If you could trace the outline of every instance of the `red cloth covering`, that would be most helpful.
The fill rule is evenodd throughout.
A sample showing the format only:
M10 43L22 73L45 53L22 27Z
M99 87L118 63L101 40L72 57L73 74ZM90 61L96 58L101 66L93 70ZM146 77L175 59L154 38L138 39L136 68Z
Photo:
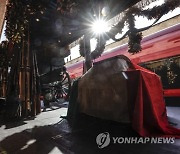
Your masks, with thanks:
M138 132L141 136L152 136L173 137L180 138L180 129L175 128L169 125L167 115L166 108L163 95L163 90L161 82L159 76L135 64L133 64L134 69L127 71L126 73L128 77L127 84L128 82L128 99L130 112L130 117L132 121L132 126L134 130Z

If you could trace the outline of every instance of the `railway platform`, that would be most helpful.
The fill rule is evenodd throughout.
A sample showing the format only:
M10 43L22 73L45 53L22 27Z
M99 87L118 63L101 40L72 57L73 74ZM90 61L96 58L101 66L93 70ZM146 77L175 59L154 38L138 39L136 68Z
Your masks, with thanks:
M158 143L160 144L152 144L148 143L144 144L111 144L106 147L102 149L98 148L96 142L96 138L99 133L106 132L113 136L117 136L135 137L139 138L138 134L127 124L123 124L110 121L106 121L90 117L82 117L76 126L70 126L66 120L59 117L62 115L66 115L67 111L67 106L58 107L55 103L51 108L48 108L46 112L43 112L35 117L34 119L28 119L21 121L10 123L1 123L0 128L0 154L19 154L23 153L30 154L55 154L64 153L71 154L75 153L79 154L90 153L88 154L97 153L124 153L128 154L143 153L145 152L150 154L155 153L162 154L178 154L180 150L180 140L176 138L174 143L168 144ZM177 107L167 107L167 111L170 123L175 127L180 128L180 109Z

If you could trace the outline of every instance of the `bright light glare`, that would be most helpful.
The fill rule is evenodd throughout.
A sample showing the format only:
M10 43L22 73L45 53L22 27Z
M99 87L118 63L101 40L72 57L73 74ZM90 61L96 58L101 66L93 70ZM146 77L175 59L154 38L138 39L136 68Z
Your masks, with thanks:
M99 21L95 21L92 26L92 30L97 34L103 33L109 31L110 30L110 26L109 28L108 25L106 21L102 20L97 20Z

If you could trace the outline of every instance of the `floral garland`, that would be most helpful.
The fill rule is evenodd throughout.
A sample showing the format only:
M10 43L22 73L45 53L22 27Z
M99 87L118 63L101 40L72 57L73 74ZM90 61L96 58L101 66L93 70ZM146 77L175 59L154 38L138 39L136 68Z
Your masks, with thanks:
M164 15L173 10L179 6L180 6L180 1L178 0L167 0L169 1L165 1L165 3L159 6L156 6L151 9L147 9L145 10L135 7L133 7L126 11L124 16L120 22L115 26L111 28L110 32L106 33L108 37L106 37L106 41L111 38L112 39L115 41L119 41L123 39L127 36L129 37L128 46L128 52L134 54L140 51L141 51L141 46L142 34L141 32L151 27ZM146 17L150 20L152 19L156 19L154 23L151 25L140 29L136 29L135 26L135 18L133 18L137 15L138 16L142 16ZM96 48L92 53L94 59L98 57L104 52L101 50L105 48L105 44L104 41L100 42L99 40ZM117 33L122 33L122 30L125 25L126 24L127 24L129 29L121 38L117 39L115 37Z

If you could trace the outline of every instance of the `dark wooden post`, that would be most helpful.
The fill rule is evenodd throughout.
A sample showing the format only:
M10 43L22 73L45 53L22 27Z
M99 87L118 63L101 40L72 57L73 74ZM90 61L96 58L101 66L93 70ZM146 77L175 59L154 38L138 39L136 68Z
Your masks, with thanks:
M1 63L0 70L0 83L1 81L0 86L0 97L6 97L7 85L8 70L8 61L7 54L7 50L4 52L3 52L0 58Z
M28 111L31 111L31 107L30 96L30 44L29 31L26 33L28 33L27 35L26 50L25 60L26 64L26 69L24 70L26 70L25 74L26 72L25 76L26 86L26 90L25 88L26 92L26 106Z
M7 75L8 67L7 69L5 65L2 69L2 97L6 97L7 83Z
M25 91L26 86L24 85L26 85L25 76L25 42L23 39L22 44L21 50L20 53L21 51L20 58L20 62L21 60L20 65L19 80L19 98L22 104L22 114L25 115L27 111L26 110L26 98L25 94L26 95L25 93L26 89Z
M34 50L31 50L31 54L32 52L31 57L31 92L32 108L32 115L35 115L41 112L40 99L40 91L39 89L40 87L38 73L38 69L37 65L36 54Z
M37 61L36 54L34 51L34 66L35 76L35 80L34 85L36 90L35 97L34 95L36 102L36 110L37 114L41 112L41 108L40 95L40 90L41 92L40 87L40 80L39 75Z
M84 37L84 47L85 45L84 49L85 51L84 50L85 54L85 66L84 73L89 70L92 66L91 52L90 39L89 35L87 33Z
M22 103L22 114L26 117L31 110L30 93L31 92L30 89L30 45L29 36L29 32L27 32L27 36L23 38L21 52L21 57L20 55L21 62L20 66L19 79L19 97Z

